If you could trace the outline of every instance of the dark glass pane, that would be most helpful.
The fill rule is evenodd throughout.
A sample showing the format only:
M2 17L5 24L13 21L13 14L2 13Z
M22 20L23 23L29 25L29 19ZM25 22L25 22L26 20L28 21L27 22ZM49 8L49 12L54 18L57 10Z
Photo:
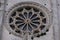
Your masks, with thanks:
M12 16L16 16L16 12L13 12L11 16L14 17Z
M12 23L13 21L13 19L11 17L9 20L9 23Z
M24 12L24 15L27 19L27 12Z
M15 27L12 23L10 26L14 31Z
M30 6L26 6L25 8L26 10L30 10L32 8Z
M44 29L45 25L41 25L40 28L41 30Z
M44 17L44 14L41 12L40 11L40 16Z
M32 12L29 12L29 16L28 14L29 18L32 16Z
M46 23L46 18L45 18L41 21L44 23Z
M15 30L15 32L20 33L21 33L20 30Z
M36 12L38 12L40 11L36 8L34 8L32 9Z

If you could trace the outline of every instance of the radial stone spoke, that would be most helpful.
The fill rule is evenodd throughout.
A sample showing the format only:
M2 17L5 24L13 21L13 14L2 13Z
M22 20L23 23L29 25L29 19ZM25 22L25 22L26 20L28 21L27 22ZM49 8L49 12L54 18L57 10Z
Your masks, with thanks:
M27 18L29 18L29 12L27 12Z
M39 26L40 22L33 22L31 23L38 24Z
M32 30L33 29L33 25L32 27L31 23L28 24L31 26Z
M33 28L37 28L37 25L36 25L32 23L29 24L31 24Z
M24 21L25 20L19 17L17 17L16 20L20 20Z
M24 22L24 20L15 20L17 21Z
M22 21L16 21L15 24L17 24L24 23Z
M32 20L32 22L40 22L40 20Z
M37 16L37 14L33 14L31 18L32 19L36 18Z
M23 20L24 20L24 18L20 17L19 18Z
M22 15L24 14L19 14L19 16L23 19L24 19L26 18Z
M40 20L40 18L38 17L35 18L31 20L33 21L36 20Z
M30 24L28 24L28 30L31 31L32 31L32 28Z
M17 23L18 27L19 28L20 28L24 27L24 23L22 23L18 25Z
M25 23L21 23L19 24L15 24L18 26L23 24Z
M30 15L30 20L33 15L33 12L31 16Z
M31 22L33 24L37 26L37 28L39 24Z
M25 30L23 31L27 30L27 24L25 24L22 30Z

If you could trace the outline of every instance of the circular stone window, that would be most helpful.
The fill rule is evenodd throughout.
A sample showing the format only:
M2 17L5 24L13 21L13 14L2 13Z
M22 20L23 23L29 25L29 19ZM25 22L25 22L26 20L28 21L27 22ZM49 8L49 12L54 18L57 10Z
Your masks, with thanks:
M35 36L39 34L41 35L41 34L46 32L46 30L48 30L50 26L50 19L51 21L50 16L48 9L41 5L37 3L31 2L21 2L23 3L19 3L13 6L9 11L6 16L7 16L6 19L6 24L5 22L6 26L6 27L9 31L10 32L15 35L22 37L23 37L23 34L24 36L27 32L30 36L31 35L33 34Z

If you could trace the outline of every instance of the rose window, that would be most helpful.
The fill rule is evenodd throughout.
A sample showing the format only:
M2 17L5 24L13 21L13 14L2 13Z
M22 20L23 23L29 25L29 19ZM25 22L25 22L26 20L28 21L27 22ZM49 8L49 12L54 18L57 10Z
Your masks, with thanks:
M39 4L38 6L38 4L30 3L20 3L16 5L11 8L7 14L7 18L6 23L7 21L6 25L7 23L7 28L9 31L10 32L15 35L23 37L23 35L27 34L35 36L37 36L41 35L39 36L47 34L46 33L46 31L48 31L50 23L50 16L48 10L43 6Z

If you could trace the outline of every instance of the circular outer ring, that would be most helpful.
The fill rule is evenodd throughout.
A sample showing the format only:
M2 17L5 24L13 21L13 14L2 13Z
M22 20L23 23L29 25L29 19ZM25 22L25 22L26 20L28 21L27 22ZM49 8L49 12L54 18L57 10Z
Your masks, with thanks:
M40 9L46 14L47 19L47 23L46 27L40 32L42 33L46 32L47 28L48 30L52 23L51 19L52 21L52 16L48 9L42 5L34 2L20 2L22 3L18 3L9 9L8 13L5 14L5 18L7 18L3 21L6 23L4 23L6 28L8 28L6 29L14 35L21 37L22 37L24 36L15 32L9 27L9 22L8 24L9 19L9 15L10 16L12 11L13 11L19 7L22 6L26 6L26 5L30 6L34 6Z

